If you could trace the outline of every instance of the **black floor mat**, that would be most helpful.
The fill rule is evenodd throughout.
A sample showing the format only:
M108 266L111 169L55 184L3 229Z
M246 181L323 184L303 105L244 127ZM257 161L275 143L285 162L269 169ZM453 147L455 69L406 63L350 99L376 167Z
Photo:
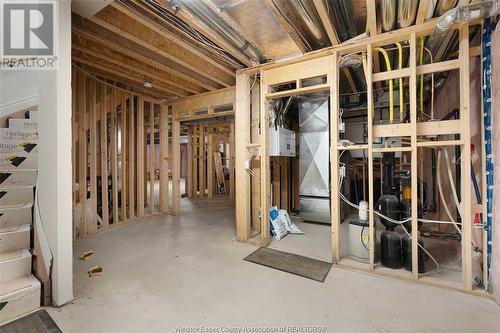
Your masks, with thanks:
M9 323L6 324L0 327L0 332L3 333L62 333L62 332L57 325L46 311L47 310L40 310L33 313Z
M321 282L323 283L331 268L332 264L330 263L310 258L290 253L280 251L265 247L261 247L246 257L244 260L262 265L311 279Z

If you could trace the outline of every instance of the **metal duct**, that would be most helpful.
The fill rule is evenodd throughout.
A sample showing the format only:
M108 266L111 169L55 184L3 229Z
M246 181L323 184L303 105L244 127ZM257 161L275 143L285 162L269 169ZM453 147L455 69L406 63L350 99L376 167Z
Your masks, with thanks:
M344 41L357 36L357 32L356 27L354 20L354 15L352 7L352 0L325 0L328 10L329 14L334 17L334 23L336 27L336 31L340 42Z
M315 12L315 9L311 7L312 1L308 1L304 2L303 0L289 0L289 1L300 15L304 21L313 36L320 44L324 42L323 33L321 29L321 24L316 16L311 14Z
M484 1L468 5L460 6L450 10L440 17L434 30L429 38L427 45L432 54L435 54L452 27L456 23L466 23L472 20L493 16L500 13L500 0L491 0L487 1Z
M380 1L380 5L382 20L382 30L385 32L393 30L394 27L396 22L396 0L382 0ZM403 3L405 1L399 0ZM411 2L413 0L407 0Z
M256 46L248 42L240 33L230 26L225 23L213 10L200 1L182 0L168 0L172 5L177 4L177 5L181 4L181 8L187 11L192 16L199 20L213 29L220 35L239 49L251 59L259 63L265 62L267 58Z
M418 4L419 6L419 1L411 0L399 0L398 5L398 23L401 28L407 27L413 25L417 14Z

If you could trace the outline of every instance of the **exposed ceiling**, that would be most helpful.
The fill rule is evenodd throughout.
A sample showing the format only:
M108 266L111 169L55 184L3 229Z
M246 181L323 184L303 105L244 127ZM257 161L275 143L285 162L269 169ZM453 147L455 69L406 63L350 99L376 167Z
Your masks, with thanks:
M235 85L235 70L264 62L291 57L343 42L348 39L381 33L384 21L380 17L386 18L389 8L394 8L394 24L391 29L398 29L396 0L157 0L116 0L92 16L90 14L110 1L93 1L100 6L89 8L74 7L73 22L73 60L75 64L88 72L114 82L118 85L159 98L170 100ZM442 6L455 7L457 0L398 0L414 11L408 23L422 22L442 10ZM342 91L358 91L360 86L359 75L354 70L345 68L342 73ZM144 81L152 82L152 88L144 88Z

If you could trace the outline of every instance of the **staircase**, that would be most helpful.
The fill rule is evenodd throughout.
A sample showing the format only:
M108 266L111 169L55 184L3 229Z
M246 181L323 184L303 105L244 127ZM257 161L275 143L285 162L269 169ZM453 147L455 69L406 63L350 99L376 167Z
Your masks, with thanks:
M33 222L34 193L37 176L38 134L37 111L26 111L24 119L18 118L11 118L7 120L8 128L0 128L0 324L9 321L39 308L41 300L41 284L32 274Z

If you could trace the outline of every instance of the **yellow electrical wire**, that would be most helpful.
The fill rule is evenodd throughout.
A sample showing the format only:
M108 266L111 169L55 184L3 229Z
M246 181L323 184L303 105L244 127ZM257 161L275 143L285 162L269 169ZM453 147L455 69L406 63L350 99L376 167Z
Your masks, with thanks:
M389 109L389 119L391 123L393 122L394 118L394 105L393 86L393 79L389 80L389 104L390 102ZM382 54L385 60L386 64L387 70L390 71L392 70L391 65L388 54L386 50L380 47L377 47L373 48L373 51L376 51Z
M404 112L404 108L403 87L403 79L401 76L399 79L399 99L400 107L399 105L400 118L400 122L403 122ZM399 69L402 69L403 53L401 44L399 42L395 43L398 49L399 56L398 59L398 63Z

